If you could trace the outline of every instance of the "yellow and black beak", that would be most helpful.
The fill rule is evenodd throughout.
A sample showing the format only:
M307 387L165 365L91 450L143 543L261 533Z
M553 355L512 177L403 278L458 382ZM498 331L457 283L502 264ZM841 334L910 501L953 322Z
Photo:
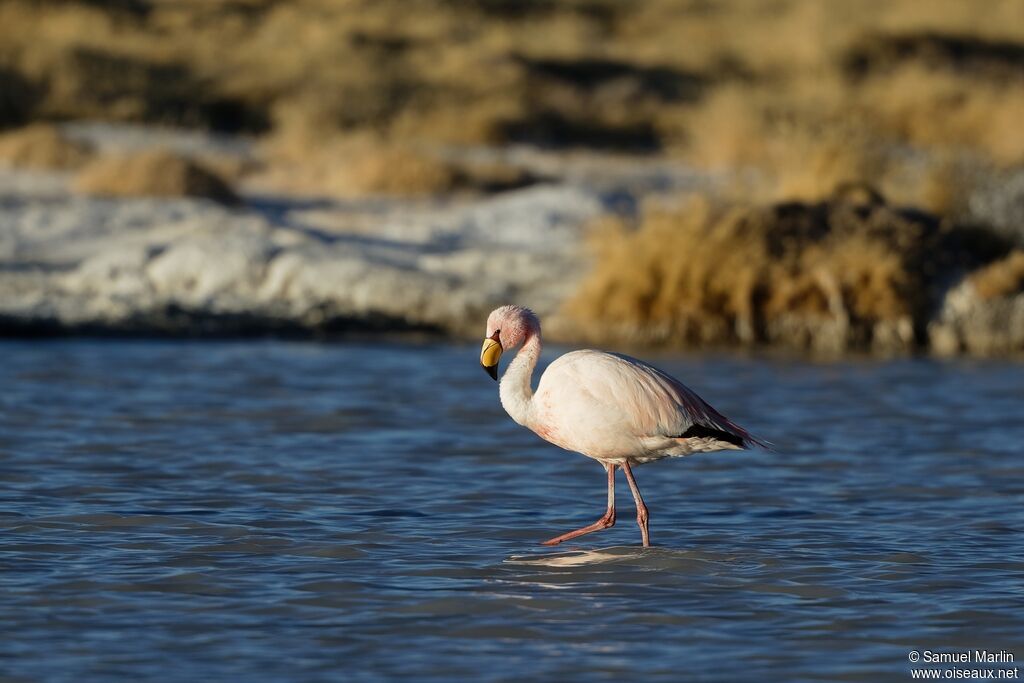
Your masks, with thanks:
M499 332L495 332L492 336L484 340L481 352L480 362L482 366L492 379L498 380L498 365L503 349L499 341Z

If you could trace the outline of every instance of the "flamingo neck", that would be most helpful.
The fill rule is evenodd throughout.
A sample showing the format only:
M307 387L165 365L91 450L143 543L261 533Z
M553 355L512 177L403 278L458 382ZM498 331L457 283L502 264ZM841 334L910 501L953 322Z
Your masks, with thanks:
M523 345L502 376L499 389L501 404L514 421L523 426L527 426L532 416L532 405L533 391L531 385L533 372L538 361L542 345L539 333L529 332Z

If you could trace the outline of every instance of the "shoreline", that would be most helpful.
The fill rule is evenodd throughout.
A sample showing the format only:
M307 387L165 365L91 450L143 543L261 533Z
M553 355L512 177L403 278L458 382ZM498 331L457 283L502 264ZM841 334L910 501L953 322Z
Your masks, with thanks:
M0 343L76 341L162 343L269 343L378 345L383 344L404 347L447 345L477 348L479 339L470 333L455 334L436 329L372 329L357 324L347 329L338 328L327 330L284 325L259 326L256 322L243 330L236 327L206 328L200 331L193 329L177 331L138 327L132 329L94 325L71 327L54 324L12 324L0 317ZM1024 350L1006 353L944 353L927 346L909 350L891 350L851 349L843 351L811 350L790 346L765 344L745 345L686 345L598 342L553 336L545 338L545 349L566 352L581 348L590 348L644 358L656 365L661 358L697 357L766 358L786 362L835 364L840 363L909 361L950 362L1024 362Z
M595 309L588 320L570 319L566 306L602 261L590 247L596 226L617 220L624 239L642 232L649 209L675 211L686 193L714 198L724 178L660 159L632 160L601 154L557 154L519 149L476 151L535 169L545 166L545 180L522 187L474 195L345 198L293 196L243 182L237 187L242 204L230 207L202 198L92 197L73 190L71 173L3 169L0 180L0 338L90 337L200 339L263 337L306 340L364 337L387 338L474 339L479 323L494 306L514 301L533 308L544 322L551 342L649 350L778 350L801 357L1018 357L1024 354L1024 291L990 297L977 292L963 263L926 279L927 291L903 291L904 301L917 301L912 318L880 321L854 334L847 305L837 320L833 312L791 308L769 334L756 334L757 313L732 325L747 324L736 344L724 337L679 340L665 321L617 319ZM835 214L866 234L905 216L938 235L945 229L936 217L856 202L835 205ZM763 234L738 232L725 251L744 248L752 238L774 240L775 221L801 217L810 232L832 228L818 223L832 204L791 204L765 207ZM134 145L165 145L174 140L174 131L129 128ZM80 127L101 147L105 135L115 144L128 134L114 126ZM622 269L656 272L661 262L646 266L626 255ZM864 211L876 211L884 220L877 225L857 224ZM872 336L892 338L889 348L873 348ZM189 145L202 145L194 131L183 131ZM700 261L700 241L696 252L676 257ZM870 288L853 293L871 297Z

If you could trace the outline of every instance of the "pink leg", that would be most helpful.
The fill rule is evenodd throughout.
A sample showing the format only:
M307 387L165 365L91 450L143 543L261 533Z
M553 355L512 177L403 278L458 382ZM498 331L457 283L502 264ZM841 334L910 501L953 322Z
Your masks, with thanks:
M640 528L642 535L643 547L650 547L650 542L648 526L648 522L649 516L648 509L643 500L635 480L628 462L624 462L621 466L624 472L634 497L637 513L637 522Z
M565 541L593 532L613 527L616 519L614 490L615 474L616 464L605 465L608 475L608 497L607 510L604 516L596 522L584 527L561 535L546 541L541 544L549 546L557 545Z

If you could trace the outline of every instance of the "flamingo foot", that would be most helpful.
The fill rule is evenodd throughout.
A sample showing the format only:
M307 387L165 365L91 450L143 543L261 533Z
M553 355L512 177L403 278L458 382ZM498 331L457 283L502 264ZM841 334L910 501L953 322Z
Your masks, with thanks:
M594 523L576 530L572 531L566 533L543 542L541 545L548 546L554 546L571 539L590 533L606 529L615 525L615 516L614 511L609 511L600 519Z

